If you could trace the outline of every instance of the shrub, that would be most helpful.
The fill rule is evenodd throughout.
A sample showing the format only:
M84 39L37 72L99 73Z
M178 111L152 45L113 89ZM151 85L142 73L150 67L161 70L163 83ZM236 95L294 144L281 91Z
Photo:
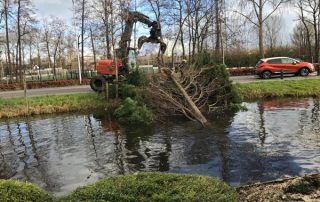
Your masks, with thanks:
M137 87L133 85L129 84L122 84L124 85L120 85L120 94L121 98L125 98L129 97L133 98L136 97L137 93Z
M128 73L127 79L127 83L135 86L141 86L139 87L147 86L149 83L149 81L147 77L139 68L135 68L129 75Z
M29 183L25 183L14 180L0 180L0 200L6 202L4 201L23 202L29 202L42 201L44 202L53 201L53 197L36 186Z
M154 173L145 173L127 176L111 177L87 186L83 187L77 189L67 197L61 198L61 201L115 201L119 202L126 201L163 201L167 202L174 201L217 201L215 202L223 201L227 202L238 201L237 195L234 189L228 186L221 181L214 178L200 176Z
M139 101L134 100L129 97L122 102L122 104L115 110L114 114L115 116L119 121L120 122L124 124L141 124L139 123L146 124L151 124L154 120L154 116L152 112L147 108L145 104L141 104L137 102Z

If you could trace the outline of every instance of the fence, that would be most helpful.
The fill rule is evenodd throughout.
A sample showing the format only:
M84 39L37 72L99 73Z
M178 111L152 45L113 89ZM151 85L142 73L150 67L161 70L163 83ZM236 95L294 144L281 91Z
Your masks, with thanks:
M75 70L70 71L70 70L57 71L56 74L56 76L54 76L54 73L50 70L42 70L40 71L34 71L26 72L25 77L27 81L41 81L60 80L72 80L79 79L79 72ZM83 79L84 78L88 78L89 79L97 75L97 73L96 71L86 70L87 71L83 71L81 75ZM7 82L10 80L10 77L8 76L0 79L1 82ZM15 81L16 77L12 77L11 79Z

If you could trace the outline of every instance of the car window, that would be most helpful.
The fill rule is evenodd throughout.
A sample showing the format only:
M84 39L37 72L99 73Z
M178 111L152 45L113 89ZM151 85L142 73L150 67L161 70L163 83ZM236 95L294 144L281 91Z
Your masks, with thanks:
M296 61L292 60L294 59L289 58L283 58L281 59L283 64L291 64Z
M280 59L271 59L270 61L269 59L267 63L272 64L282 64L282 60Z
M262 59L261 61L260 59L256 65L257 66L263 63Z

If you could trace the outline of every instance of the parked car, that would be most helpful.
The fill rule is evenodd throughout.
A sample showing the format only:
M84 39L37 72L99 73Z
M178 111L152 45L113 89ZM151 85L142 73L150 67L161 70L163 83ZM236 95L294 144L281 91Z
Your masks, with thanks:
M256 73L260 78L267 79L271 78L271 76L277 74L281 74L281 70L284 74L292 74L304 76L308 76L309 74L310 73L315 71L315 68L313 64L307 62L299 61L299 60L287 57L274 57L270 58L260 59L256 66Z

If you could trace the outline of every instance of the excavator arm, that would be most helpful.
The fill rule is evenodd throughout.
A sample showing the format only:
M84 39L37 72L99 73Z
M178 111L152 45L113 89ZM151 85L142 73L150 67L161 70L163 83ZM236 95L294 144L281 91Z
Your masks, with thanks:
M138 48L140 49L145 42L156 43L160 43L161 51L164 53L166 49L166 44L160 39L161 33L161 31L157 22L155 21L151 21L148 16L136 11L126 11L125 13L125 17L126 21L125 28L120 41L121 56L123 63L123 65L127 65L128 58L127 57L128 50L130 46L131 37L133 30L134 23L139 22L145 24L149 27L151 27L150 36L150 37L143 36L139 38L138 43Z

